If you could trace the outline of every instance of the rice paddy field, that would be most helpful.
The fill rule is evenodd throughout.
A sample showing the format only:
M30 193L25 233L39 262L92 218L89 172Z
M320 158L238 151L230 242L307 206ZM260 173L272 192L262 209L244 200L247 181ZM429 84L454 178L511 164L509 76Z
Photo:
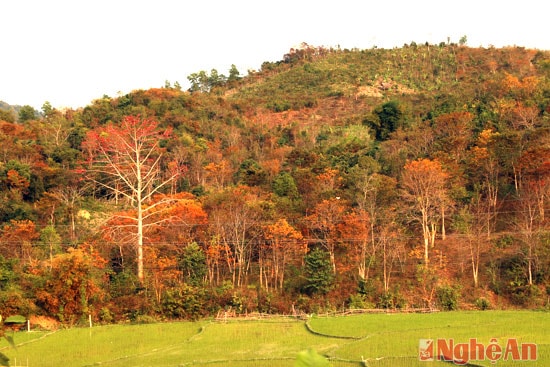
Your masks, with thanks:
M45 367L56 366L107 366L111 367L132 366L158 367L163 366L294 366L298 352L311 349L327 358L331 366L411 367L416 366L430 367L459 365L468 366L512 366L537 367L550 366L550 313L538 311L461 311L419 314L392 313L337 316L311 316L304 320L289 318L230 319L225 322L212 320L132 325L113 325L66 329L53 332L41 331L20 331L13 334L17 349L12 349L4 339L0 343L0 352L9 357L11 366ZM430 357L425 351L432 351L432 360L420 360L419 356ZM536 361L533 357L533 345L536 350ZM432 349L426 349L431 340Z

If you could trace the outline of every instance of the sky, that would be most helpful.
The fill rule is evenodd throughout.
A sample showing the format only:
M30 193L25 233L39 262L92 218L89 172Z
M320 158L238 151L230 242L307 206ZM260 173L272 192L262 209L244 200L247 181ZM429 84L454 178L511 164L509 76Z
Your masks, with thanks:
M547 0L376 0L270 0L1 0L0 5L0 35L2 50L0 54L0 100L13 105L31 105L39 111L46 100L55 108L80 108L105 95L115 97L135 90L164 86L165 81L178 82L186 89L189 85L187 78L192 73L215 69L226 76L233 63L244 77L251 70L260 70L262 62L278 62L290 48L303 42L316 46L368 49L373 47L386 48L400 47L411 42L439 44L449 39L457 44L464 35L470 47L497 47L514 46L550 50Z

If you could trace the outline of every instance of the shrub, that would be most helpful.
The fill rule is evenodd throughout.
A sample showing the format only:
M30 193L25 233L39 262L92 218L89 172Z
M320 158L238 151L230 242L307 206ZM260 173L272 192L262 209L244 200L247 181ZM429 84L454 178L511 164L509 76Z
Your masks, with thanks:
M142 295L138 294L133 294L135 295L130 295L118 297L112 300L111 306L111 310L114 315L121 315L123 319L130 320L128 321L136 322L138 318L149 313L151 309L151 305L148 299Z
M538 298L541 294L540 290L537 286L533 285L525 284L510 284L509 289L510 294L510 298L513 303L517 305L524 306L528 306L536 304Z
M480 310L487 310L491 308L490 302L485 298L483 297L476 299L474 305L475 303L476 308L477 308Z
M192 320L196 320L205 314L205 305L206 297L204 289L200 287L195 287L188 285L183 285L181 288L169 290L165 294L163 298L161 307L164 315L175 318L183 318Z
M101 322L106 323L112 323L114 319L113 315L108 307L102 307L99 312L99 315L98 315Z
M380 295L378 301L376 305L377 308L388 309L400 309L404 307L406 303L405 300L400 293L399 290L394 290Z
M436 291L436 297L438 304L443 310L450 311L458 309L458 303L459 293L457 289L449 286L439 287Z
M348 307L351 309L366 309L371 307L371 306L364 295L362 294L351 294L349 298L349 302Z

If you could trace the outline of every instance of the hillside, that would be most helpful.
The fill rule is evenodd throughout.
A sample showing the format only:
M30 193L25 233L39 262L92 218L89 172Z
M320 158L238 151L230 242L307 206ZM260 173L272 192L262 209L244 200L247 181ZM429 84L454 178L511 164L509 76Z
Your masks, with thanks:
M533 308L548 307L550 256L548 213L550 162L549 118L550 106L550 52L520 48L484 49L444 43L439 45L413 44L394 49L344 50L303 46L243 77L232 69L228 78L215 71L194 74L189 92L168 84L163 88L137 91L114 98L105 96L77 110L59 111L46 105L41 116L18 121L1 121L0 196L0 308L12 313L47 315L69 324L84 319L88 313L105 322L151 318L195 318L216 314L220 309L288 313L298 309L308 312L345 307Z

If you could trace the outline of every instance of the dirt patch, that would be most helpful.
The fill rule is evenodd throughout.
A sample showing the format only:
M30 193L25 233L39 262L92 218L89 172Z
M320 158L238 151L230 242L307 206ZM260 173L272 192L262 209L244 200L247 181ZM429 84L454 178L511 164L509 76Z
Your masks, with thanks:
M58 329L59 327L59 322L56 320L50 317L42 316L31 316L29 319L31 326L31 328L38 328L43 330L54 331Z

